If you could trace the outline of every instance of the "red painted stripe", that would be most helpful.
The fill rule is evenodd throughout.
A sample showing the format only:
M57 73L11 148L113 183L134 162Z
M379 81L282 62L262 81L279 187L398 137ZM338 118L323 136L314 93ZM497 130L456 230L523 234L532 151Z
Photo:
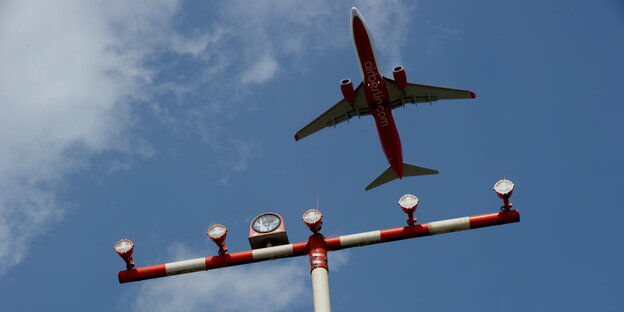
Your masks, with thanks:
M308 253L308 242L299 242L301 243L296 243L292 244L293 246L293 256L303 255L304 254Z
M397 240L418 237L425 236L429 236L429 228L428 224L417 224L417 225L388 229L382 230L380 231L381 241L384 242Z
M308 240L309 244L309 250L310 272L319 267L324 267L322 268L328 269L327 255L326 242L325 238L320 234L317 234L310 236Z
M142 280L160 277L166 276L166 271L165 264L160 264L158 265L138 268L119 272L118 277L120 283L125 283Z
M326 249L329 250L336 250L341 249L340 238L341 237L334 237L326 239L325 238Z
M520 218L518 210L508 210L510 211L505 211L474 216L469 217L471 229L484 227L504 224L518 222L520 221Z
M252 251L244 251L230 254L226 254L222 256L206 257L206 270L224 267L242 264L253 262L253 256Z

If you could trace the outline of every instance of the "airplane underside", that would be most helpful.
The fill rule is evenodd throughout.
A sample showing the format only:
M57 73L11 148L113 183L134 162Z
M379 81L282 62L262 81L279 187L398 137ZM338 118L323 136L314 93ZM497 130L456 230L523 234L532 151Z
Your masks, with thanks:
M404 106L409 103L433 102L442 99L457 99L476 98L472 91L410 83L407 80L405 71L402 66L393 67L393 80L383 76L377 64L374 49L374 44L365 22L357 8L352 8L351 21L351 27L352 37L363 80L355 89L350 79L341 79L340 88L344 98L295 134L295 140L299 140L326 127L333 127L356 116L373 115L382 147L390 166L364 189L368 190L396 179L408 176L413 176L437 174L437 170L412 165L403 162L401 143L392 113L393 109Z

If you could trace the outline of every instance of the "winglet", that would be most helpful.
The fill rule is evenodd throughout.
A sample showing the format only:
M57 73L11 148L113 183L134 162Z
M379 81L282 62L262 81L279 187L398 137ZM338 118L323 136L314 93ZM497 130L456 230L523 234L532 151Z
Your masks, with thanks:
M471 98L476 98L476 94L474 92L470 91Z
M295 134L294 139L295 137L295 141L298 141L300 139L298 135L299 134Z

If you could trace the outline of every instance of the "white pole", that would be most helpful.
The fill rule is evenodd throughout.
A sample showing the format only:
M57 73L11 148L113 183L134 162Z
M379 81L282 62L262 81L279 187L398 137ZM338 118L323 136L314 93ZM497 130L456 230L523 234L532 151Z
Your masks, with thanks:
M331 312L330 303L329 290L328 271L325 267L318 267L311 271L313 292L314 312Z

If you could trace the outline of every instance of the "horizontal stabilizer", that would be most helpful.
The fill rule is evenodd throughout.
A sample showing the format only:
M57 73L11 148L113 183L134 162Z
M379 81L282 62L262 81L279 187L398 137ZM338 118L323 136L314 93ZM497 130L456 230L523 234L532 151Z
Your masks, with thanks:
M381 185L396 179L398 178L398 175L393 171L391 167L389 167L371 183L364 189L367 191L373 188Z
M426 175L437 174L440 173L436 170L430 169L409 164L403 162L403 176L413 176ZM400 177L389 167L371 183L365 188L366 191L396 179Z
M403 163L403 175L406 176L413 176L426 175L437 174L440 172L439 171L422 167L417 166L405 163Z

